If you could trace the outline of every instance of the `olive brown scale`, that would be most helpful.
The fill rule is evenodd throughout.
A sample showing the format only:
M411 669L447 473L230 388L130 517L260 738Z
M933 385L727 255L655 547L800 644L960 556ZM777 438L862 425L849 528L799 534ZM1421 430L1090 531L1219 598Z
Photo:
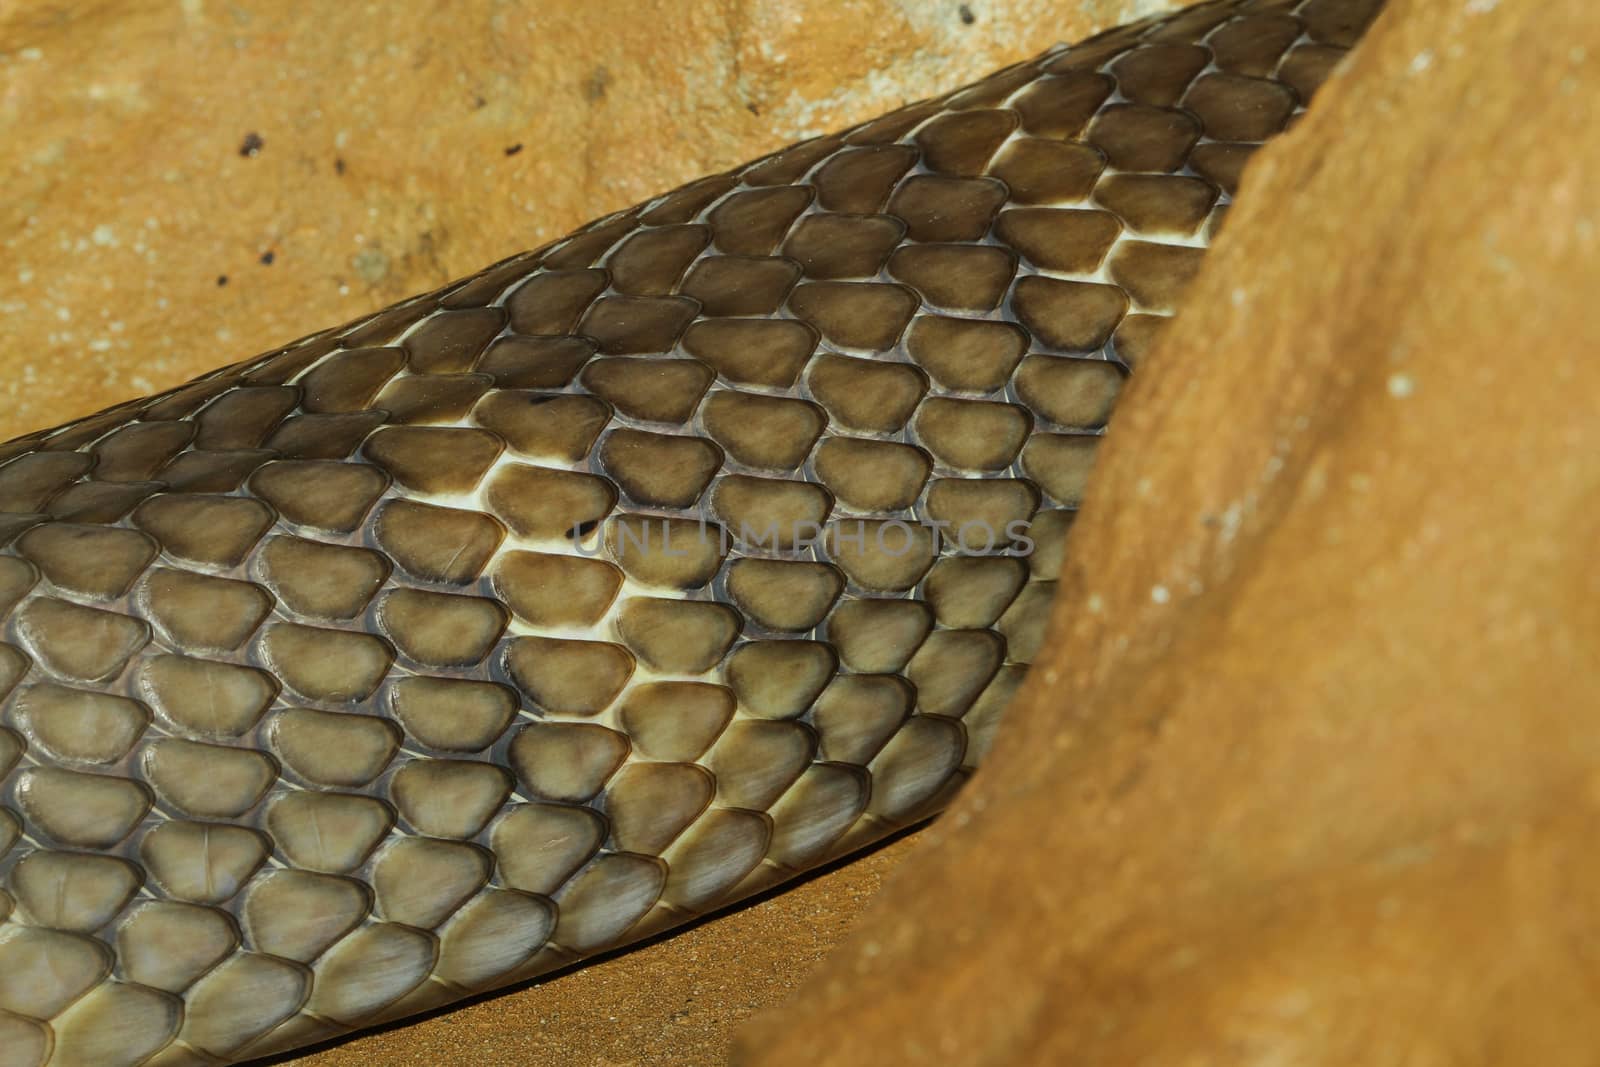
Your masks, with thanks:
M211 1065L263 1058L525 980L719 909L935 814L977 767L1044 640L1067 534L1122 386L1181 302L1259 144L1292 124L1373 15L1380 0L1212 0L1050 51L968 87L682 187L440 289L148 398L0 446L0 1065Z

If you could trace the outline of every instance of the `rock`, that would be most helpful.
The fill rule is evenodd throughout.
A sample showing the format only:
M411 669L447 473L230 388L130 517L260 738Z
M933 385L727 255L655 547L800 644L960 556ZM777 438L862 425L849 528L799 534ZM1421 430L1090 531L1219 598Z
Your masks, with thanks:
M1595 650L1600 647L1600 418L1600 315L1600 141L1593 137L1600 80L1600 27L1584 0L1439 5L1397 0L1295 130L1253 163L1231 219L1179 314L1125 394L1069 548L1072 559L1117 561L1103 571L1068 565L1052 625L1053 659L1036 666L984 769L879 895L859 927L790 1004L745 1030L739 1064L1111 1064L1590 1063L1600 1034L1600 859L1600 725Z
M440 284L691 179L975 78L1007 63L1176 0L1080 0L1069 15L1054 0L864 0L797 7L779 0L506 4L471 0L442 7L394 9L326 0L294 5L187 2L90 8L24 2L0 9L0 190L0 441L181 381Z

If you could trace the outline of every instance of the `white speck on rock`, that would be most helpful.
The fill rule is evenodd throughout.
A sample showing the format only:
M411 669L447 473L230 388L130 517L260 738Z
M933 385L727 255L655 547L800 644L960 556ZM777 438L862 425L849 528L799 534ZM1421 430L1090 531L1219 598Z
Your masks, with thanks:
M114 247L118 242L113 228L107 224L99 224L92 232L91 237L95 245L103 247Z
M1243 514L1243 508L1241 503L1236 501L1228 506L1222 514L1219 527L1219 542L1225 545L1232 542L1236 536L1242 524Z
M1410 74L1421 74L1431 67L1433 60L1432 50L1424 49L1413 57L1409 65Z
M1152 602L1159 604L1167 604L1170 600L1170 593L1166 586L1162 585L1157 585L1152 587L1150 594Z
M1390 376L1387 383L1387 390L1392 397L1399 398L1409 397L1415 390L1415 382L1409 375L1396 373Z

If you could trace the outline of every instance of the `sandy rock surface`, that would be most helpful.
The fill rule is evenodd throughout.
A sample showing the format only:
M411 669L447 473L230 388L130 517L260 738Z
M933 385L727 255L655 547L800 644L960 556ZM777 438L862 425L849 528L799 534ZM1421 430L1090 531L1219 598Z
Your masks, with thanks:
M740 1064L1416 1065L1592 1063L1600 1037L1600 717L1600 581L1593 561L1600 523L1600 315L1600 138L1600 26L1589 3L1396 0L1304 121L1253 164L1235 212L1178 318L1124 396L1068 557L1114 564L1068 571L1054 620L1055 660L1039 664L983 772L896 873L849 940L783 1009L744 1032Z
M447 4L190 0L112 4L22 0L0 6L0 441L155 390L443 283L692 179L971 80L1005 64L1140 14L1178 5L1171 0L845 0L687 0L468 0Z

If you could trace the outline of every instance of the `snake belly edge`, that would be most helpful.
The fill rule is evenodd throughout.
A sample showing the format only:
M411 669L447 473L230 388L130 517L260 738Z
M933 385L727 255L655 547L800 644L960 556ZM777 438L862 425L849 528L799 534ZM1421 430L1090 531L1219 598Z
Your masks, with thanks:
M1221 0L1130 25L1006 69L972 86L685 186L444 288L157 395L0 446L0 1067L227 1064L297 1048L532 977L674 926L837 858L938 811L977 765L1042 639L1066 533L1121 383L1180 299L1257 146L1290 124L1374 14L1377 0Z

